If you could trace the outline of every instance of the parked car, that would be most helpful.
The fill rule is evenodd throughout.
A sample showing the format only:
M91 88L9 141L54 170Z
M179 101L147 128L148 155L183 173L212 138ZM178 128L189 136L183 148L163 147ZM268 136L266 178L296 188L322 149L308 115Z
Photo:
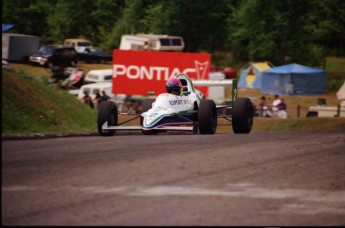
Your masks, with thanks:
M105 53L103 50L103 49L96 47L89 47L91 48L86 48L84 52L78 52L77 54L80 61L90 62L103 63L112 62L112 54L110 53Z
M76 66L78 59L77 53L73 47L68 47L60 45L46 45L41 47L37 53L33 53L29 58L30 63L34 64L38 64L38 65L47 67L60 66Z
M93 70L89 71L85 78L85 83L106 82L107 80L108 82L112 82L113 70L111 69L101 69L99 70Z

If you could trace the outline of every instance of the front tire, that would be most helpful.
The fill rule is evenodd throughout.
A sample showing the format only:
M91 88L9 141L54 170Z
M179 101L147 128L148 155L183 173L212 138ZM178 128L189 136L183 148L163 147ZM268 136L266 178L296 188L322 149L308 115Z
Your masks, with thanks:
M101 102L99 107L98 110L98 131L101 136L112 136L115 134L116 130L102 130L102 127L105 122L108 122L108 126L117 126L118 122L118 113L117 108L114 102L108 101L105 101Z
M215 102L212 100L202 100L200 103L198 114L198 118L199 130L200 134L215 134L217 127L217 112Z
M232 124L234 133L250 133L251 130L253 125L254 108L250 99L248 98L238 98L234 101L232 109Z

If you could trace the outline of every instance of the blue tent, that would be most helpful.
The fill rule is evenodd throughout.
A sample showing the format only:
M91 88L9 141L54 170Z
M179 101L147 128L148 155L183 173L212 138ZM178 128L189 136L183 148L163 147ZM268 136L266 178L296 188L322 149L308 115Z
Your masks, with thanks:
M261 93L268 94L293 95L304 95L321 94L325 94L326 88L326 71L318 69L305 66L298 64L295 63L272 68L264 71L262 74L262 84Z
M261 89L262 72L267 69L271 68L273 66L271 63L267 62L259 62L255 63L251 63L246 66L242 71L241 69L240 77L238 83L238 88L250 88Z
M2 24L2 32L5 32L9 30L15 26L11 24Z

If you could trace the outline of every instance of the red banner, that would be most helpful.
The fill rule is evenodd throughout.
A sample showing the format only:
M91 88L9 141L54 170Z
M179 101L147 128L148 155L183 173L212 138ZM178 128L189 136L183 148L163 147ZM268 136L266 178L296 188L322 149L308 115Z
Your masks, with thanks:
M208 79L210 68L210 55L205 53L193 53L171 52L140 51L130 50L119 50L117 49L113 51L113 81L112 92L115 94L140 95L146 96L149 92L155 92L155 96L165 92L165 86L166 82L169 78L178 74L179 73L185 73L192 79ZM206 98L208 95L208 87L195 87L199 90L204 93Z

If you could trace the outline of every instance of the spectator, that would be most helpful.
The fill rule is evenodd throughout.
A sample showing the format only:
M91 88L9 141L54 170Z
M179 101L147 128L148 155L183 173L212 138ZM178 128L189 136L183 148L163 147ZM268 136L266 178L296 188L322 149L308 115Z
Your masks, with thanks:
M109 101L110 99L110 97L106 94L104 90L102 90L102 95L101 100L104 101Z
M82 99L83 102L88 105L93 109L94 107L92 99L89 95L90 94L86 91L84 91L84 95Z
M133 107L133 102L131 101L126 101L124 111L125 112L129 114L135 114L136 112Z
M277 113L278 118L287 118L287 106L285 102L284 98L281 98L281 102L279 103L277 107L278 107L278 115Z
M67 76L70 75L66 73L64 68L60 66L54 66L50 68L51 70L52 75L51 76L53 80L53 84L55 88L58 88L58 85L59 81L62 81L69 77Z
M340 102L340 107L345 107L345 100L344 100Z
M260 115L264 117L272 117L272 113L269 109L267 103L265 95L264 97L263 95L260 99L259 108L260 106Z
M97 105L97 109L98 109L100 104L102 101L102 97L99 91L96 92L95 100Z
M274 97L274 99L272 103L272 116L274 117L278 117L278 110L279 110L278 106L281 102L279 95L276 94Z

